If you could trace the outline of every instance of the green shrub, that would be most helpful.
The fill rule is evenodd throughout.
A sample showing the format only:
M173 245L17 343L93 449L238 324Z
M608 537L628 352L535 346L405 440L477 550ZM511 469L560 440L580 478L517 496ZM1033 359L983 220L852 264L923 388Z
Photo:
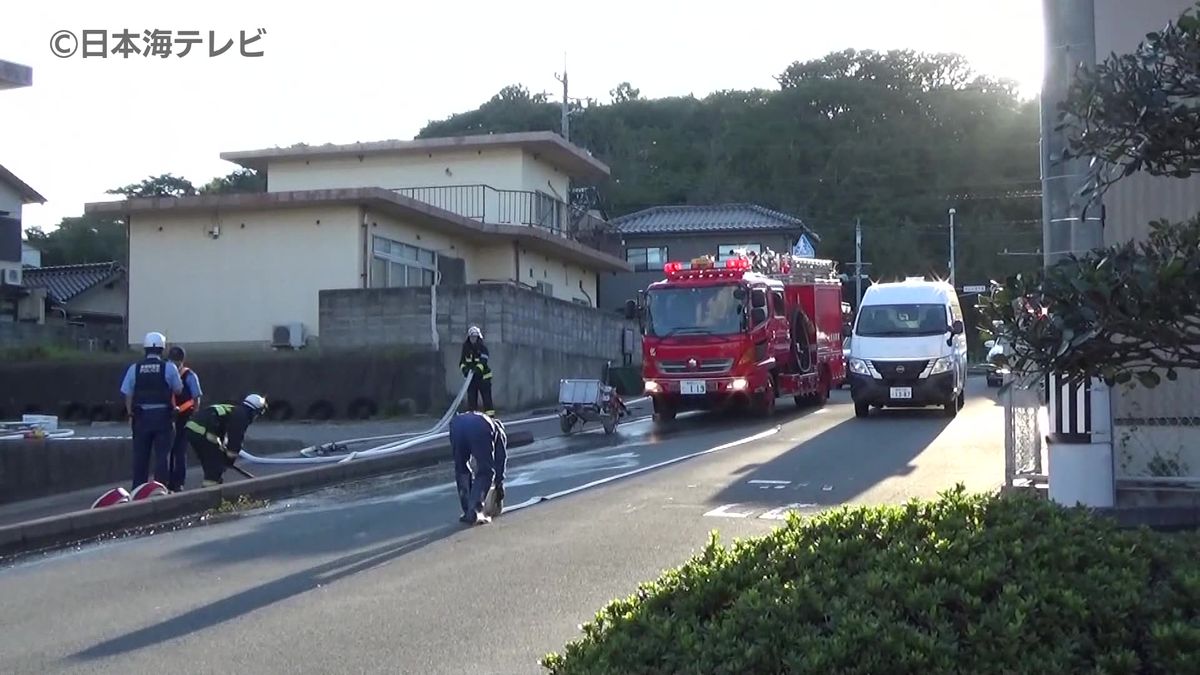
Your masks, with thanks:
M933 500L888 507L844 507L804 520L794 515L772 534L722 547L714 533L705 549L685 564L602 609L563 653L545 656L541 664L555 674L744 673L1056 673L1200 673L1200 545L1194 535L1167 535L1144 530L1123 530L1080 509L1066 509L1036 498L967 494L961 486Z

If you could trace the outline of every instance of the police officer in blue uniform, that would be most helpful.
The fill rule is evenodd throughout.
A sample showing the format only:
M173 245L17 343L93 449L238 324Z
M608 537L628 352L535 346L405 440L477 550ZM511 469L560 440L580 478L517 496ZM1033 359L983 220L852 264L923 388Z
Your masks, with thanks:
M144 484L150 479L150 466L152 454L154 462L153 476L156 481L166 484L170 479L168 472L168 460L173 438L174 397L183 392L183 383L177 366L163 358L166 337L158 332L146 333L144 341L145 357L128 368L121 386L121 392L125 399L126 411L131 421L133 436L133 489Z
M466 412L455 415L450 422L449 434L453 457L456 485L462 511L460 522L468 524L486 524L502 510L507 452L507 436L502 421L481 412ZM494 486L494 506L485 512L485 501ZM474 460L474 473L469 465Z
M174 433L172 447L169 456L168 468L170 480L166 485L169 492L178 492L183 490L186 480L186 471L188 440L185 430L188 422L200 407L203 394L198 376L195 371L185 365L186 351L180 345L173 345L167 352L168 359L179 371L184 387L182 392L174 401Z

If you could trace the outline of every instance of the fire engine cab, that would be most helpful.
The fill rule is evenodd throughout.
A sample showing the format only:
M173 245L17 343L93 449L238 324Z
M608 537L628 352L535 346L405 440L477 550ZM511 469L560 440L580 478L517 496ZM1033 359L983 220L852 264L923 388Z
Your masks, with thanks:
M744 257L732 257L719 264L708 258L664 264L665 279L650 284L638 300L626 302L626 317L638 319L643 337L643 376L646 394L653 400L655 421L668 421L684 410L748 409L763 417L773 415L778 396L792 396L798 406L823 405L833 387L840 386L846 376L842 347L842 290L834 261L802 258L782 258L768 270Z

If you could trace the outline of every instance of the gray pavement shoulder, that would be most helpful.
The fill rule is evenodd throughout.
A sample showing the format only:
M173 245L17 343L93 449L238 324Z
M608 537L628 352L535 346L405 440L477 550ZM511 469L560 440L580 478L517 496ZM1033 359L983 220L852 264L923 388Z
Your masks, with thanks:
M288 497L345 482L403 471L430 468L449 460L448 447L440 444L403 453L358 459L349 462L315 466L241 481L92 510L77 511L0 527L0 556L11 556L72 545L104 536L155 525L199 514L219 506L224 501L235 502L238 498L273 499ZM533 433L517 429L509 434L510 447L516 448L533 443Z

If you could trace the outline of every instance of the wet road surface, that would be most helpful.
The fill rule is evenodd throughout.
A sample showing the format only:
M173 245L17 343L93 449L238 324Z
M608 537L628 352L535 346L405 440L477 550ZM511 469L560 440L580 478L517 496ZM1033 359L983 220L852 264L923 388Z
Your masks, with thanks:
M930 497L960 481L973 490L995 489L1003 477L1002 409L978 378L964 410L952 421L935 411L889 411L858 421L843 391L823 409L784 413L771 422L691 415L662 430L647 421L630 423L611 438L590 434L593 450L535 461L513 458L508 469L508 511L490 525L467 529L457 523L457 504L448 467L405 477L375 479L277 503L234 521L143 538L122 540L25 561L0 571L0 672L205 672L538 673L538 657L561 647L596 610L697 551L714 528L726 539L766 532L791 508L809 512L845 503L899 503L911 497ZM583 440L571 439L538 444L540 451Z

